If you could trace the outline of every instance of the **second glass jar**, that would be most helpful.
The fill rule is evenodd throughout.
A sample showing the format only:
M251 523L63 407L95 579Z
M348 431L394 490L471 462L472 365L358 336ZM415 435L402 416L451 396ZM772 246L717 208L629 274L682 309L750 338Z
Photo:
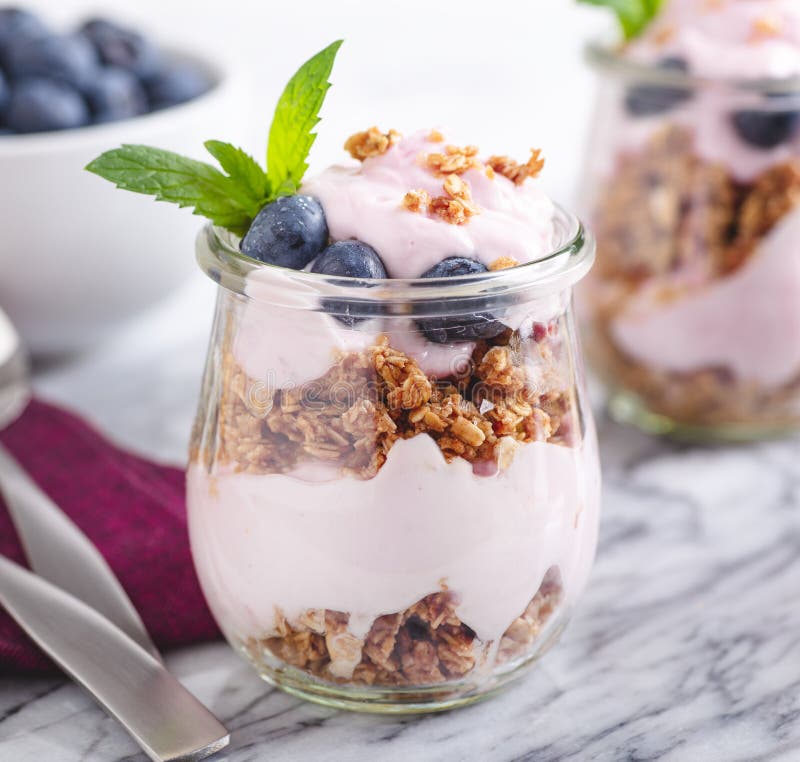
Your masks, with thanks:
M800 89L797 82L740 83L696 79L674 70L632 64L607 49L596 47L589 50L601 83L589 160L587 215L598 239L598 263L581 292L589 360L610 388L611 413L650 431L713 438L748 439L800 430Z

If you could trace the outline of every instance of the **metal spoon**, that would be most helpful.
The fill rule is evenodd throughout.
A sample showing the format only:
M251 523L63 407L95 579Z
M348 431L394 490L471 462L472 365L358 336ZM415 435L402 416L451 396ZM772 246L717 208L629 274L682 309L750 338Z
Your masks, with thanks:
M0 430L11 423L24 409L30 397L29 376L29 363L16 331L4 312L0 309Z
M229 744L228 730L165 669L134 607L103 557L77 526L53 503L0 445L0 486L36 575L0 555L0 602L37 644L121 724L154 762L174 762L205 759ZM21 344L8 319L0 310L0 430L20 414L29 400L28 366Z

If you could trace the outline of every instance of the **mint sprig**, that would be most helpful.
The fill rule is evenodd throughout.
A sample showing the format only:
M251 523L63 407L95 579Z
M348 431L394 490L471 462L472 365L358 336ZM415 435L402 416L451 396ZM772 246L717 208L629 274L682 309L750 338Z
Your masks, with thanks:
M192 208L195 213L239 235L244 234L260 210L280 196L296 193L308 167L307 158L316 136L312 129L320 122L319 113L330 85L328 81L338 49L343 42L339 39L307 61L290 80L279 99L269 133L266 172L250 154L230 144L215 140L206 141L205 147L223 169L172 152L147 146L126 144L102 154L87 165L85 169L116 184L119 188L152 196L157 200Z
M253 202L256 208L256 213L270 196L271 184L264 170L254 158L241 149L224 142L213 140L209 140L204 143L207 150L218 162L224 171L228 173L230 181L237 191Z
M127 144L103 154L88 165L87 169L115 183L118 187L135 192L154 196L158 200L171 202L181 207L194 207L194 213L206 217L215 223L237 233L246 230L257 206L244 189L234 180L211 165L164 150L147 146Z
M626 40L629 40L639 35L651 22L661 10L664 0L577 0L586 4L609 8L616 14Z
M330 85L328 81L337 52L342 43L339 39L307 61L290 80L278 101L269 134L267 157L267 168L269 176L278 195L290 195L296 191L308 167L306 160L316 137L313 130L320 120L319 113Z

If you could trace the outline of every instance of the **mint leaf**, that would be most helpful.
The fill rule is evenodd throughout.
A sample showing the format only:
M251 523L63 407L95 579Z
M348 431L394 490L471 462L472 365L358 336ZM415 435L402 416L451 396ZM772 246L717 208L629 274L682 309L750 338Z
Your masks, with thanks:
M256 160L240 148L224 142L213 140L204 142L205 147L227 173L233 186L231 191L240 196L250 209L255 209L253 216L264 206L270 196L270 184L266 174Z
M330 85L328 81L338 49L342 43L339 39L303 64L286 86L278 103L269 134L268 155L268 173L245 151L228 143L210 139L204 145L223 169L167 151L142 145L125 145L105 153L87 165L86 169L116 184L119 188L147 195L185 207L192 207L195 213L242 236L262 208L278 197L296 192L308 167L306 160L316 137L313 129L320 120L319 113Z
M646 13L650 19L654 18L660 11L663 5L664 0L643 0L644 5Z
M119 148L107 151L87 165L86 169L116 184L119 188L153 196L158 200L174 203L181 207L193 207L195 214L206 217L213 222L238 234L246 231L255 215L251 206L242 203L239 193L231 193L235 182L213 166L160 149L139 145L126 144Z
M625 38L629 40L637 36L644 30L660 11L664 0L577 0L586 4L609 8L615 12L622 28Z
M306 160L316 137L312 130L320 120L319 113L330 85L328 81L338 49L343 42L339 39L305 62L290 80L278 101L269 134L267 157L267 168L274 196L289 195L296 192L308 167Z

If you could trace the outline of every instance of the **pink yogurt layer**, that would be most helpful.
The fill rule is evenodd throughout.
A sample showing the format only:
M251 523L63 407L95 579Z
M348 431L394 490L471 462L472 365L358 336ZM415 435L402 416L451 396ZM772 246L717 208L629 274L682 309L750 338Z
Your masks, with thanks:
M567 608L584 588L595 553L599 508L599 475L594 431L590 427L583 445L577 449L539 442L519 446L509 466L490 478L475 476L470 463L459 458L448 464L434 441L424 433L395 443L378 475L366 481L347 478L309 483L294 475L225 473L210 476L194 465L188 471L189 523L192 548L200 580L214 614L229 637L242 641L274 633L276 607L292 622L308 609L327 608L350 612L349 629L362 638L377 617L403 610L446 583L460 598L458 613L484 643L498 643L508 625L525 609L551 566L559 567Z
M626 354L654 368L674 372L690 372L707 368L724 368L734 373L738 379L755 381L767 387L779 387L800 375L800 248L800 213L796 212L777 227L765 240L750 260L739 270L677 299L665 301L660 283L642 290L612 325L613 338Z
M518 186L497 173L492 180L480 169L470 169L461 176L471 186L472 196L481 211L464 225L453 225L441 219L403 209L402 201L407 191L424 189L433 197L443 195L443 178L435 176L424 164L424 154L442 152L450 141L432 143L429 130L423 130L401 140L383 155L367 159L356 166L333 166L303 183L302 192L317 198L325 210L331 236L336 240L354 238L369 244L378 252L391 278L416 278L448 256L466 256L489 265L500 257L510 257L523 264L534 261L551 252L556 240L553 203L532 179Z

